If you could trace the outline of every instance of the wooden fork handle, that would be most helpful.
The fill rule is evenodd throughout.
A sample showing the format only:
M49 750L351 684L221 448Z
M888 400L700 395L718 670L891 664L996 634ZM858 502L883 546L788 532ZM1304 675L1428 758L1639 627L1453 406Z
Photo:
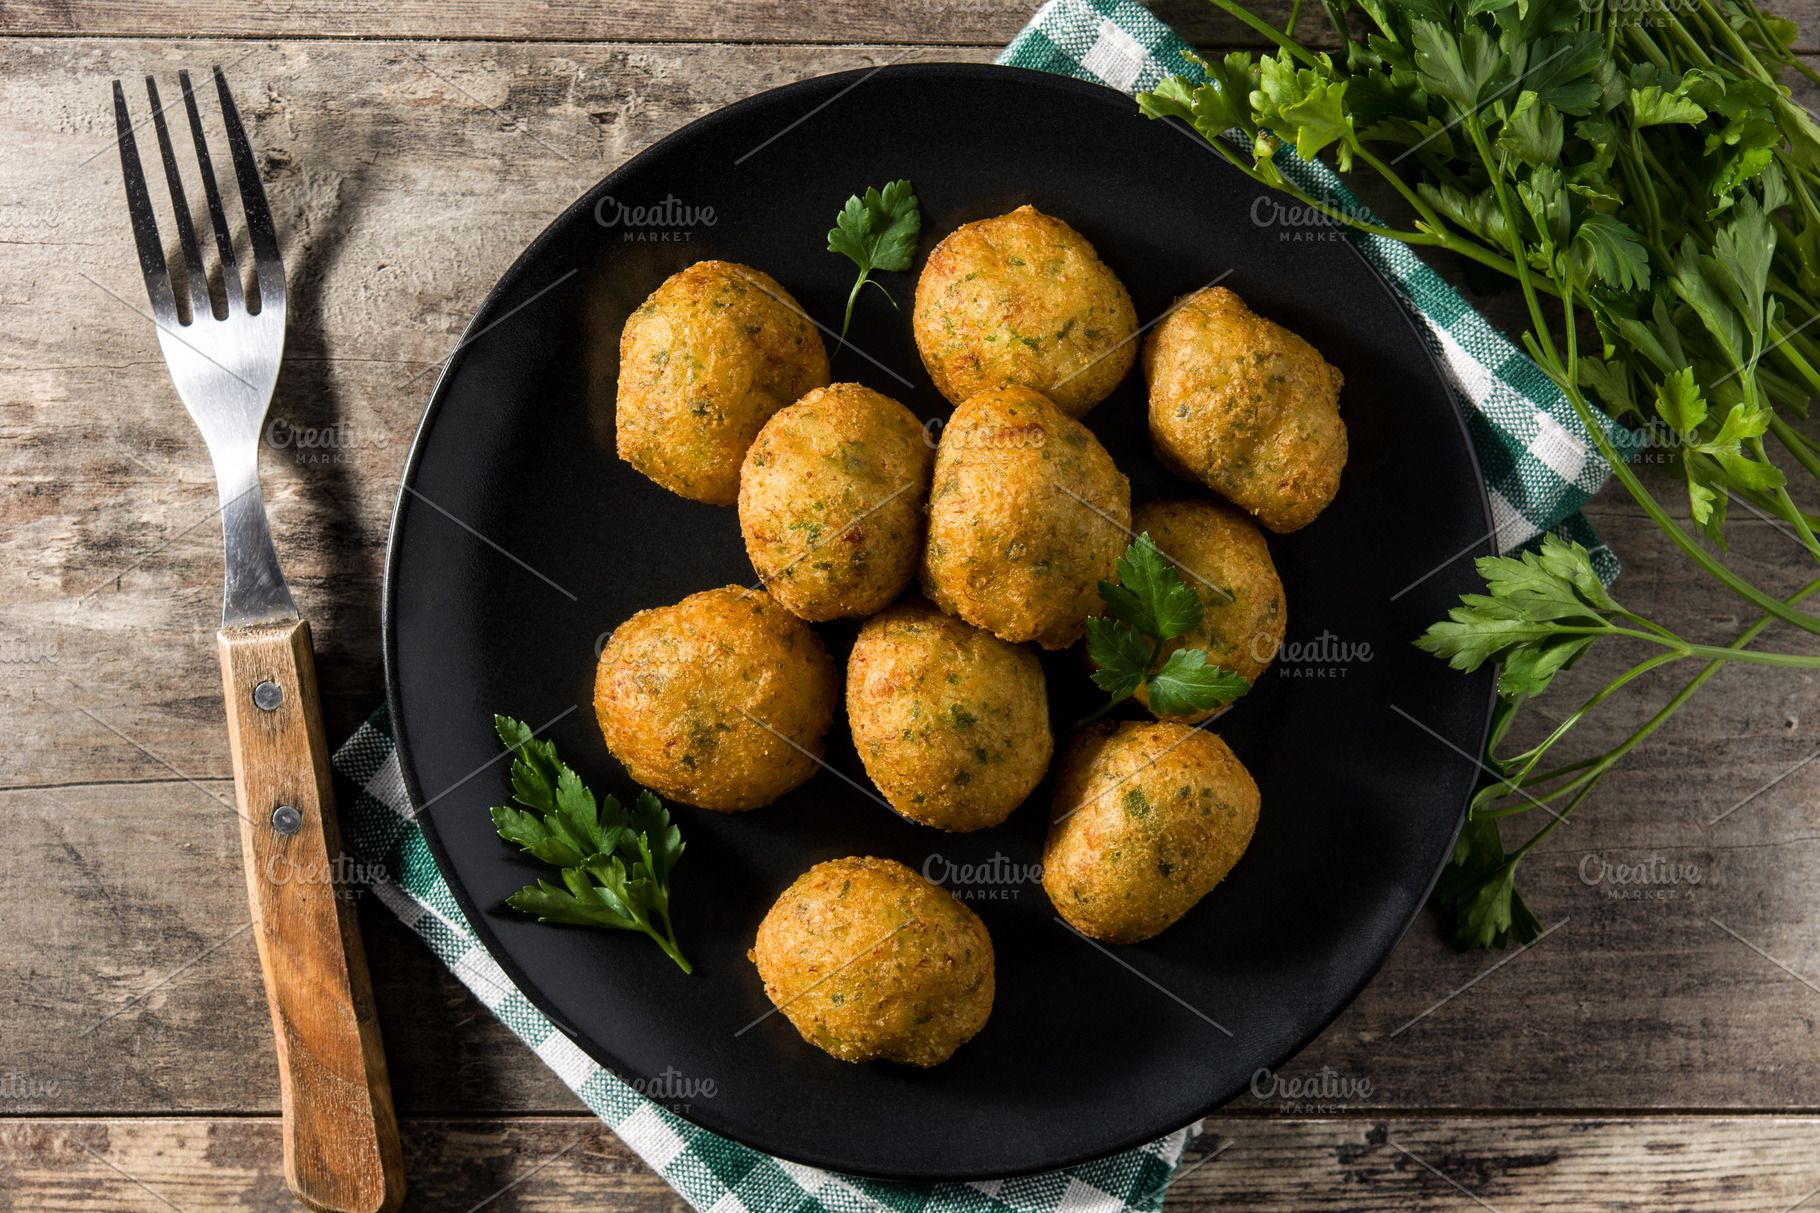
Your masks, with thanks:
M218 636L247 880L262 970L276 1036L283 1112L285 1174L291 1190L309 1208L327 1213L383 1213L398 1208L404 1194L402 1155L366 961L348 878L348 865L336 819L308 624L299 619L279 624L220 630Z

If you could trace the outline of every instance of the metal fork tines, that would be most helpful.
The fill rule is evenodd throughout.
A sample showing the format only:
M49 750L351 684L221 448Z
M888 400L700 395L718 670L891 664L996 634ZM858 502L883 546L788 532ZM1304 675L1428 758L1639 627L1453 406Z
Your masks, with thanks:
M282 359L286 304L284 269L273 221L248 138L220 67L213 72L252 254L257 311L250 306L232 231L216 179L189 72L178 74L200 178L214 235L226 314L216 318L209 295L207 273L172 140L154 78L145 81L181 252L189 313L188 322L182 319L122 86L115 80L113 90L124 182L135 241L164 357L182 401L205 439L215 471L223 521L225 568L223 627L236 627L295 618L297 613L274 550L259 487L257 459L260 432Z

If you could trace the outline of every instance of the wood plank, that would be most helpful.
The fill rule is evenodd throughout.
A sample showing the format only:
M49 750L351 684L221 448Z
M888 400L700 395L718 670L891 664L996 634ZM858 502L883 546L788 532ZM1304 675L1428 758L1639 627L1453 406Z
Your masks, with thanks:
M0 30L17 35L162 37L177 28L200 37L257 38L389 38L688 42L933 44L1002 47L1032 18L1040 0L924 0L910 4L886 4L873 0L831 0L813 5L775 0L728 4L705 0L630 0L626 3L596 4L572 0L464 0L450 5L418 0L376 6L363 0L308 0L300 5L274 0L11 0L0 8ZM1198 46L1262 46L1262 37L1204 0L1145 0L1147 6ZM1292 7L1286 0L1263 0L1254 10L1280 29ZM1312 9L1302 25L1305 34L1327 34L1327 21Z
M0 1064L0 1112L267 1113L278 1110L278 1069L254 942L241 927L250 921L230 781L95 785L0 793L13 838L0 866L0 986L12 992L0 1005L0 1040L6 1041L6 1061ZM358 904L396 1105L416 1113L569 1112L584 1106L470 994L391 913L364 892Z
M571 0L462 0L446 4L417 0L379 5L359 0L9 0L0 6L0 31L19 36L164 37L174 29L205 38L343 38L464 40L797 43L846 43L1002 47L1022 29L1040 6L1040 0L925 0L912 4L886 4L876 0L831 0L813 5L776 0L729 4L705 0L636 0L610 5ZM1268 47L1268 40L1206 0L1139 0L1161 20L1198 48ZM1784 0L1768 7L1798 22L1798 50L1820 51L1820 0ZM1308 5L1299 26L1305 43L1319 48L1338 45L1319 9ZM1284 27L1292 7L1290 0L1256 0L1247 7L1274 28ZM1617 11L1635 13L1635 2L1605 0Z
M911 5L887 5L874 0L839 0L811 5L775 0L736 4L699 0L639 0L607 6L572 0L464 0L447 5L418 0L380 6L360 0L312 0L300 5L274 0L11 0L0 7L0 31L17 35L161 37L176 27L201 38L360 38L517 41L599 41L922 44L1000 47L1009 42L1040 7L1038 0L927 0ZM1205 0L1139 0L1160 19L1198 47L1265 47L1269 42L1249 27ZM1820 5L1816 0L1786 0L1772 8L1798 22L1798 50L1820 50L1820 35L1814 28ZM1303 39L1312 46L1337 46L1325 17L1311 8L1300 24ZM1285 26L1292 4L1285 0L1258 0L1248 7L1277 29Z
M1174 1211L1241 1208L1250 1213L1488 1209L1495 1213L1548 1209L1549 1213L1682 1210L1785 1211L1820 1188L1814 1121L1803 1118L1586 1120L1557 1117L1426 1120L1338 1119L1208 1120L1206 1134L1191 1145L1165 1207Z
M298 1209L285 1184L281 1170L280 1123L273 1118L155 1119L0 1120L0 1207L109 1213L174 1208L190 1213L218 1210ZM593 1116L523 1120L407 1121L401 1124L409 1186L404 1211L466 1210L491 1197L490 1209L610 1208L628 1213L686 1213L690 1206Z
M1274 1117L1212 1121L1189 1149L1164 1207L1174 1213L1240 1208L1256 1213L1455 1211L1479 1205L1499 1213L1530 1208L1571 1213L1674 1209L1714 1213L1784 1211L1820 1188L1820 1121L1810 1117L1488 1118L1465 1120ZM10 1208L131 1213L174 1206L188 1213L291 1207L277 1168L278 1125L269 1118L159 1119L20 1119L0 1122L0 1203ZM680 1213L688 1206L601 1123L589 1117L452 1120L410 1119L402 1123L410 1187L406 1211L461 1210L491 1199L488 1208L543 1209L605 1208L635 1213Z

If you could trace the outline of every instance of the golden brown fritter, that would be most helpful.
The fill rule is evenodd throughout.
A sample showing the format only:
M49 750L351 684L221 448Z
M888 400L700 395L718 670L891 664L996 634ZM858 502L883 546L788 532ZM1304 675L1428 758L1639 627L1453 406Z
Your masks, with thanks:
M1043 777L1053 752L1042 667L1034 654L917 600L896 605L866 622L848 657L847 708L855 746L869 775L896 811L914 820L950 831L971 831L999 824L1026 798Z
M618 455L655 482L686 498L726 506L737 500L741 464L749 444L772 414L810 390L829 383L828 359L819 333L785 289L763 272L730 262L702 261L671 276L628 318L622 332L617 398Z
M1175 471L1204 483L1250 513L1272 532L1287 533L1307 525L1334 499L1347 456L1347 434L1337 406L1344 376L1298 335L1251 312L1237 295L1222 287L1199 292L1158 324L1144 344L1142 361L1149 388L1150 434L1157 456Z
M752 564L774 598L802 618L815 621L872 614L894 600L915 575L924 533L924 508L934 453L919 420L900 403L858 384L844 383L817 389L770 417L746 454L739 491L740 526Z
M1081 417L1115 388L1134 364L1138 321L1128 292L1083 236L1065 223L1026 205L1008 214L962 226L942 240L931 253L918 282L913 313L914 334L922 359L939 390L956 405L991 387L1014 383L1045 393L1068 415Z
M1048 649L1066 648L1084 635L1086 619L1098 606L1097 583L1114 576L1116 562L1128 542L1129 482L1091 432L1037 392L1021 387L988 389L957 407L942 433L936 456L922 578L925 593L940 607L1015 644L1033 640Z
M634 780L667 798L718 811L741 811L765 805L813 775L839 692L837 671L815 631L762 592L731 586L695 594L672 606L640 611L618 627L604 648L597 669L594 708L608 747Z
M1204 613L1202 626L1163 645L1162 659L1180 647L1207 650L1209 662L1255 682L1278 653L1286 629L1286 610L1282 586L1262 532L1250 518L1231 506L1204 500L1147 503L1133 511L1132 530L1146 534L1181 574L1182 582L1199 596ZM1216 708L1192 715L1162 718L1191 724L1206 720ZM1148 689L1141 686L1134 697L1148 707Z
M1112 943L1132 943L1151 938L1178 920L1225 877L1250 843L1261 803L1254 780L1221 739L1179 723L1128 723L1092 725L1078 733L1059 766L1052 821L1043 856L1044 888L1061 916L1083 934Z
M886 1060L924 1067L940 1064L984 1026L990 1012L995 991L995 958L990 938L980 918L948 892L892 860L852 856L818 864L787 889L764 918L748 958L755 962L769 998L807 1041L844 1061Z

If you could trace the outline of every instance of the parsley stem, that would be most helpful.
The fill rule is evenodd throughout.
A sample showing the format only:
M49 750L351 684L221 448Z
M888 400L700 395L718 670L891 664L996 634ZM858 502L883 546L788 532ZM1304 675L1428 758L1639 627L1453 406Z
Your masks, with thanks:
M1543 793L1537 799L1546 802L1576 788L1578 793L1566 809L1515 852L1515 857L1520 857L1547 836L1584 797L1605 773L1632 749L1648 737L1725 665L1723 660L1713 659L1705 666L1643 726L1611 751L1528 780L1526 784L1542 783L1581 768L1590 768L1586 773L1570 783ZM1726 648L1734 654L1755 639L1776 617L1766 612ZM1815 579L1780 602L1791 608L1820 589L1820 579Z
M1820 656L1766 652L1690 644L1661 629L1654 631L1608 625L1556 625L1549 630L1555 634L1567 635L1622 636L1651 642L1665 647L1682 656L1706 657L1713 660L1732 661L1797 668L1820 668Z
M1769 424L1771 432L1808 472L1820 479L1820 465L1808 443L1801 438L1779 415L1771 412Z
M1076 722L1075 728L1079 728L1095 722L1108 714L1119 705L1133 696L1127 695L1110 700L1092 713Z
M1269 39L1275 44L1310 67L1320 67L1319 61L1316 56L1294 40L1251 13L1234 0L1213 0L1213 3Z
M1525 776L1553 745L1603 701L1631 681L1657 668L1683 659L1683 653L1667 652L1655 655L1636 665L1603 687L1563 720L1540 744L1508 760L1512 763L1527 759L1527 763L1520 777Z
M659 934L648 922L640 924L640 929L652 939L667 955L671 957L684 973L692 975L693 968L682 954L675 938L675 932L667 911L659 909L658 913L662 920L668 938Z
M856 301L863 287L868 280L869 270L862 270L853 286L846 304L842 329L838 340L836 354L844 345L844 338L850 326L852 312Z

